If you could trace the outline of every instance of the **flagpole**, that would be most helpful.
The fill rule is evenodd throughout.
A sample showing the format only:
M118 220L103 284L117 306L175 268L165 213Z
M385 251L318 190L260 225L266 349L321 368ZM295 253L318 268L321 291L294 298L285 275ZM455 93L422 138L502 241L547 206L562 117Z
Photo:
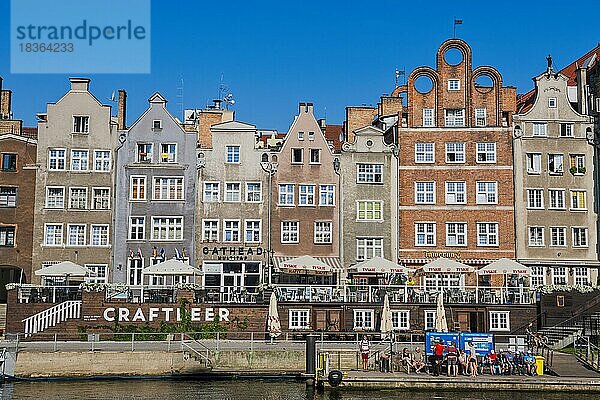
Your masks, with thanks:
M453 17L453 38L456 38L456 17Z

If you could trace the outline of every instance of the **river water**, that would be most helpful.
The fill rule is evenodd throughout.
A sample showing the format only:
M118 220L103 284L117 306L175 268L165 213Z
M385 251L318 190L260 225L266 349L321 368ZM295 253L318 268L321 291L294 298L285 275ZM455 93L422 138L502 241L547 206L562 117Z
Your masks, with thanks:
M295 381L252 379L210 381L202 380L169 380L141 379L135 380L101 381L55 381L17 382L0 386L1 399L20 400L30 399L41 400L93 400L97 399L118 400L185 400L189 399L258 400L425 400L433 399L440 400L557 400L567 398L571 400L590 400L589 395L501 392L449 392L381 390L360 391L356 390L340 389L316 393L306 387L305 383Z

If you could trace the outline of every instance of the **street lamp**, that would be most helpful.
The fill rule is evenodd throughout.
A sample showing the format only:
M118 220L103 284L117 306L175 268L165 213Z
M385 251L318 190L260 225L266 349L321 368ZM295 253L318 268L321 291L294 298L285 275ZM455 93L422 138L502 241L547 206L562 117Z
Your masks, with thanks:
M270 286L272 279L272 262L271 239L271 223L272 201L272 179L273 175L277 172L278 164L276 161L269 161L269 154L264 152L260 165L264 172L268 173L269 177L268 186L268 190L269 198L268 196L267 231L267 241L268 263L268 282Z

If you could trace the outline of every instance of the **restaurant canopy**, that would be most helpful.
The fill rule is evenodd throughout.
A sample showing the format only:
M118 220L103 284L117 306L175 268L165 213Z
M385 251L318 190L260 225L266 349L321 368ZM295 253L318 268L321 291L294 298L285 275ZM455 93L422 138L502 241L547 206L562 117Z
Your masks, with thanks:
M333 267L309 255L305 255L280 262L278 267L282 272L290 274L324 275L333 275L335 272Z
M422 268L423 273L443 273L452 274L467 273L474 272L475 268L471 266L467 265L451 259L443 258L438 258L426 264Z
M378 256L361 262L353 266L349 267L348 272L350 273L373 274L407 274L414 271L403 266L381 257Z
M64 261L59 263L48 266L35 271L35 275L39 276L48 277L77 277L94 276L97 274L95 272L83 266L77 264L70 261Z
M201 275L202 271L182 261L175 259L170 259L144 268L143 272L144 274L161 275Z
M502 258L497 260L478 270L478 275L510 275L514 274L519 275L530 275L532 270L528 267L516 261L506 258Z

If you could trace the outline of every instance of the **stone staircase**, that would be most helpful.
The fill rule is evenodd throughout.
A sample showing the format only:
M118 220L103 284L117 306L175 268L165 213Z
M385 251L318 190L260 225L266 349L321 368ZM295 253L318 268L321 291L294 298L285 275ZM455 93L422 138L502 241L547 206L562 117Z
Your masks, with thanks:
M577 335L583 335L583 324L582 319L578 318L567 324L559 324L554 326L541 328L538 332L539 333L547 338L547 345L554 349L561 349L573 344L574 338ZM596 312L588 316L588 317L600 319L600 312Z

